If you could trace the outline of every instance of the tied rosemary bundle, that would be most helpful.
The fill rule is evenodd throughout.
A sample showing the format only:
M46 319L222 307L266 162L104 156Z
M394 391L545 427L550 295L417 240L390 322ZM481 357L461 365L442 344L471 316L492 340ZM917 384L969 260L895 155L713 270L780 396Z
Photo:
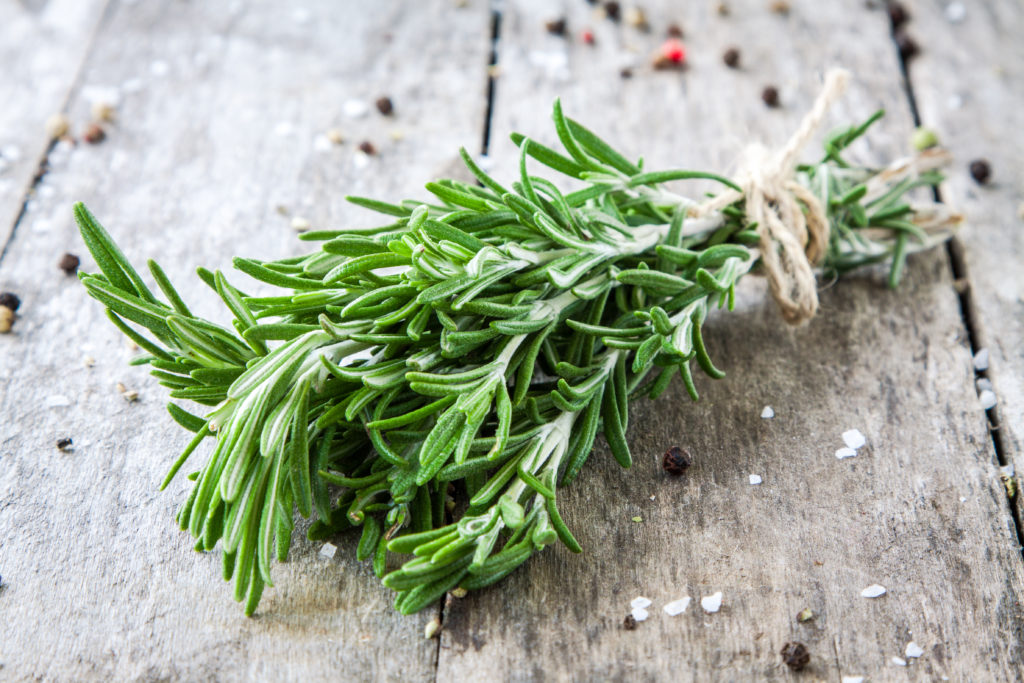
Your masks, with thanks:
M520 152L518 178L505 185L483 171L463 149L462 157L480 185L443 180L426 184L437 201L392 204L358 197L349 200L390 218L383 226L306 233L301 238L321 244L310 254L273 261L236 258L233 264L245 274L282 290L276 296L249 296L218 272L197 270L234 316L228 328L194 316L154 261L147 264L164 300L155 295L89 211L78 203L74 216L101 272L80 277L116 326L148 353L134 362L147 364L172 397L210 408L202 415L169 403L170 416L195 435L170 469L164 487L207 438L214 442L208 460L188 477L195 482L176 519L204 551L222 545L223 575L251 615L271 577L271 562L286 559L296 514L315 517L307 535L320 540L352 527L362 527L356 552L398 595L394 606L403 613L414 613L454 588L478 589L498 581L542 548L559 540L575 553L581 551L557 507L557 489L576 478L600 432L623 468L632 462L626 435L630 399L659 396L677 374L695 401L694 369L720 379L702 338L702 326L713 308L731 308L739 278L785 253L787 239L750 220L750 188L714 174L685 170L647 171L564 113L556 101L552 115L563 153L514 133ZM816 214L825 222L819 267L828 275L887 261L894 286L909 252L945 239L956 218L937 205L913 206L904 199L910 189L938 182L936 152L877 171L845 160L843 152L882 114L828 135L820 162L780 169L806 230ZM665 184L686 179L715 180L724 192L702 204L674 193ZM530 173L536 165L580 182L580 188L565 194L550 179Z

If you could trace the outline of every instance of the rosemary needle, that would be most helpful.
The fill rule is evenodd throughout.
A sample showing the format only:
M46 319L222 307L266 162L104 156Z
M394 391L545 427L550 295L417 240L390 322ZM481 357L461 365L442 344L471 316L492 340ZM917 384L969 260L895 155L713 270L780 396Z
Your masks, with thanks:
M282 290L274 297L248 297L219 272L199 271L235 318L229 329L194 316L157 264L148 267L167 303L156 297L87 208L77 203L74 215L100 273L79 275L89 294L105 306L112 321L150 354L144 358L173 398L197 403L196 413L170 403L171 417L195 435L170 470L168 481L207 438L214 442L176 519L204 551L222 546L225 576L250 615L271 578L272 560L286 558L297 513L316 517L308 536L319 539L354 526L362 529L357 551L398 595L394 606L403 613L415 612L455 587L474 590L501 580L538 550L559 540L576 553L581 549L557 507L557 488L574 480L602 432L616 460L628 468L632 458L626 436L631 398L661 394L678 373L695 401L694 364L713 379L725 375L712 362L700 331L711 309L732 307L735 284L759 263L755 233L738 200L710 221L687 223L686 211L694 202L664 189L664 182L706 178L738 190L729 178L686 170L644 172L591 131L565 116L556 102L553 121L565 154L514 134L521 156L514 180L498 183L461 151L479 186L444 179L427 184L435 202L350 200L388 217L379 227L308 232L301 239L321 242L311 254L277 261L236 258L239 271ZM827 137L822 161L798 168L797 179L821 199L833 229L822 269L829 274L888 260L895 285L907 254L939 241L916 226L919 211L902 199L910 189L939 180L936 172L886 176L844 160L843 152L879 115ZM530 173L537 165L580 181L581 188L564 195L551 180ZM449 486L461 481L469 506L453 519L449 511ZM386 574L388 553L412 555L404 564Z

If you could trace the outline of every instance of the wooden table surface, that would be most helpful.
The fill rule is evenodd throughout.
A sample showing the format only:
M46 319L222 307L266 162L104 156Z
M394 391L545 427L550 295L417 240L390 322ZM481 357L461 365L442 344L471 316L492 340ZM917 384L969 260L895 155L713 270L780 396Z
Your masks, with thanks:
M878 3L793 0L782 14L764 0L729 0L727 17L711 2L644 1L650 32L598 17L585 0L305 2L140 0L0 0L0 286L23 300L13 331L0 340L0 680L399 680L403 681L604 680L1021 680L1024 634L1021 507L1003 475L1024 467L1024 103L1024 5L1015 0L908 2L908 31L921 50L903 69L887 11ZM586 551L579 556L553 546L495 587L402 618L391 609L392 596L353 555L355 539L342 535L334 560L300 536L254 618L246 619L219 578L219 557L195 552L171 519L189 483L182 478L161 494L156 488L186 439L164 412L164 395L76 280L55 267L64 251L83 255L83 269L94 270L71 219L71 202L84 199L135 261L155 256L200 314L221 314L192 271L196 265L227 268L235 254L275 258L300 251L288 216L304 216L317 228L367 222L342 196L421 197L425 180L457 173L458 146L488 154L500 178L514 173L513 129L550 143L552 99L649 166L729 170L748 141L782 144L818 92L823 71L834 64L853 71L852 86L829 119L835 125L864 118L881 105L889 113L856 152L877 163L906 153L916 121L933 128L956 157L939 195L969 217L951 248L911 257L902 287L891 292L877 270L850 276L823 291L820 315L795 329L781 321L760 280L744 284L736 311L712 317L707 342L729 378L701 383L702 402L691 404L680 386L637 408L628 433L637 462L629 472L617 468L602 441L578 481L563 493L563 513ZM63 110L80 137L96 101L116 102L116 119L102 144L50 144L43 122ZM684 27L689 68L655 72L648 63L671 22ZM722 611L667 616L661 605L686 595L698 598L722 591ZM676 443L692 450L696 463L682 480L665 478L657 457ZM806 644L812 664L797 676L782 665L778 651L787 640ZM652 599L651 618L631 632L621 627L632 597ZM843 431L855 427L868 437L855 459L834 458ZM983 156L994 173L987 186L972 181L967 163ZM999 404L984 411L976 382L990 381ZM759 95L768 83L778 86L782 107L768 110ZM720 56L729 45L741 50L741 69L726 69ZM547 33L544 22L562 16L569 22L565 38ZM392 117L379 116L372 102L384 94L395 102ZM364 139L380 150L368 163L354 152ZM424 639L424 626L437 617L444 622L438 638ZM971 355L987 348L989 369L976 372ZM859 593L876 582L888 593L871 601ZM115 388L119 382L140 396L130 403ZM341 146L324 137L334 127L345 133ZM73 452L54 448L65 435L74 438ZM904 656L912 640L924 650L918 659Z

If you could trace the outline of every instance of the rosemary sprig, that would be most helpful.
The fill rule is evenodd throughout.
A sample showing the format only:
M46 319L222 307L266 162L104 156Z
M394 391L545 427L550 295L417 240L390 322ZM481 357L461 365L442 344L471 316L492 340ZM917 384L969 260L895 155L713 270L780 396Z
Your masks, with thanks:
M271 577L271 559L286 559L296 512L316 517L308 536L320 539L353 526L362 527L357 552L397 594L396 609L413 613L455 586L474 590L498 581L556 538L575 552L581 550L556 507L556 490L575 479L601 431L622 467L632 463L626 433L630 399L661 394L677 373L695 401L694 364L711 378L722 378L703 342L702 327L712 308L732 308L736 282L759 264L758 237L739 200L709 218L689 218L694 202L665 188L672 181L700 178L741 189L725 177L685 170L646 172L582 125L564 116L557 101L553 117L565 154L513 134L521 153L518 177L506 186L483 171L463 149L462 156L480 185L443 180L426 184L436 201L392 204L358 197L350 201L390 217L384 226L311 232L301 238L321 243L308 255L268 262L237 257L237 269L283 291L275 296L252 297L233 287L221 272L198 271L233 315L232 330L195 317L154 262L148 268L167 302L157 298L85 206L75 205L75 218L101 272L80 276L89 293L106 307L111 321L149 354L141 358L173 397L213 408L201 416L169 403L171 416L195 435L169 472L165 486L207 437L215 443L176 519L204 551L222 545L224 576L251 615ZM821 199L833 231L822 270L836 274L867 263L889 261L892 284L898 281L907 253L940 240L950 217L904 202L906 192L939 179L934 171L913 163L881 171L851 164L842 154L882 113L828 137L822 161L798 168L797 178ZM528 172L531 161L581 182L581 188L565 195L552 181ZM468 502L457 515L448 491L459 482ZM414 556L388 573L389 553Z

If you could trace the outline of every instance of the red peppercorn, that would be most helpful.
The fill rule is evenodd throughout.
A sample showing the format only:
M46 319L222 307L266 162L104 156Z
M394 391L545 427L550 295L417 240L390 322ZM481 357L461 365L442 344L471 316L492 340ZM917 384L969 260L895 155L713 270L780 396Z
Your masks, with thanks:
M661 53L666 59L675 64L684 64L686 55L684 44L679 40L674 38L670 38L663 43L661 49Z
M676 476L681 475L691 465L692 461L691 455L687 449L677 446L673 446L665 452L662 461L662 467L668 474Z
M587 29L582 32L582 39L583 43L590 45L594 44L595 40L593 32L589 29Z

